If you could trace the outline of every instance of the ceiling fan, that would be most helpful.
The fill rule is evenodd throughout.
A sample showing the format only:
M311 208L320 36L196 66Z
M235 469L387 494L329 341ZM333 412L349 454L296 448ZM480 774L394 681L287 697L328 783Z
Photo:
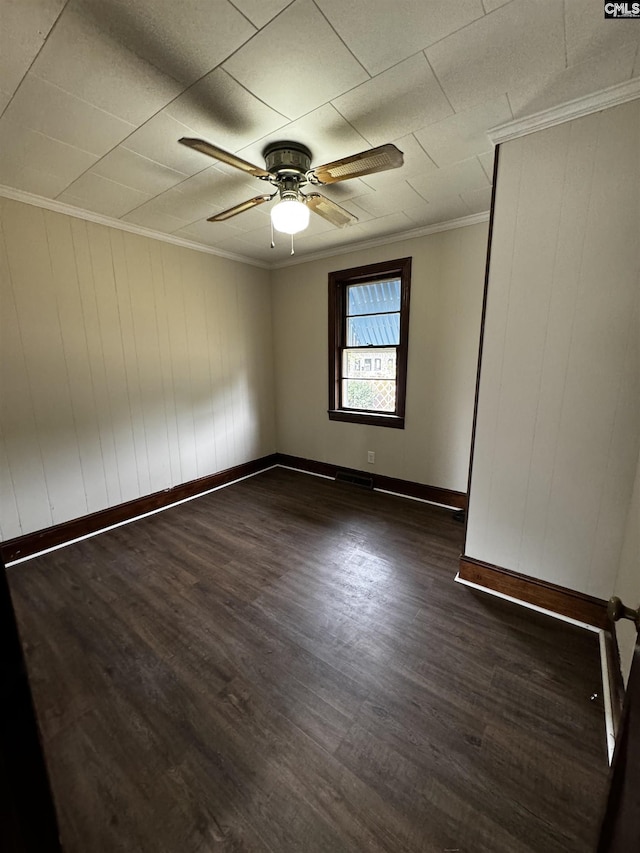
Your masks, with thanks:
M311 153L306 146L298 142L286 141L270 143L264 150L265 168L254 165L201 139L182 137L180 143L269 183L271 192L256 196L208 218L212 222L223 221L279 196L279 202L271 209L271 219L273 227L280 232L293 235L308 227L310 209L337 227L342 227L356 222L357 218L344 208L316 191L302 193L301 188L305 186L325 185L403 166L403 154L394 144L387 144L311 169Z

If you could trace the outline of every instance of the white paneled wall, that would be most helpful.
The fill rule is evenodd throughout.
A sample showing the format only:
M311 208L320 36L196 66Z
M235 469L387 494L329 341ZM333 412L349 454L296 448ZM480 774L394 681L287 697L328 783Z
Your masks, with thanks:
M465 491L467 482L488 225L484 223L276 270L273 274L273 309L274 315L278 451L288 454L453 490ZM328 272L411 255L412 271L406 413L405 430L332 421L328 419L327 347L328 333L327 286ZM375 465L367 463L367 450L375 451Z
M0 198L1 367L0 534L5 539L34 531L237 465L275 451L270 294L267 271Z
M640 364L639 360L640 236L640 100L503 144L501 148L466 551L466 555L607 599L613 591L640 444Z

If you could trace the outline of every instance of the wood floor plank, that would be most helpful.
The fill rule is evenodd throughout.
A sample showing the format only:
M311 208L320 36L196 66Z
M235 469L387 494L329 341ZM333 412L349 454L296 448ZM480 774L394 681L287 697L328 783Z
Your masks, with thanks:
M445 850L467 853L585 853L594 845L607 774L598 653L596 635L454 584L463 530L447 510L282 469L273 469L227 488L10 568L9 576L66 853L228 853L441 853Z

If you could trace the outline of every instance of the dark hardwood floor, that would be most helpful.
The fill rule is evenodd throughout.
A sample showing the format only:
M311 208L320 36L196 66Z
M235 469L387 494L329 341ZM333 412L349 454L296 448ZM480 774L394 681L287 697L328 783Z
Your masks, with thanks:
M9 579L24 646L66 853L256 851L275 853L407 853L445 851L465 853L583 853L594 849L607 775L597 636L453 583L463 532L450 511L277 468L212 494L9 569Z

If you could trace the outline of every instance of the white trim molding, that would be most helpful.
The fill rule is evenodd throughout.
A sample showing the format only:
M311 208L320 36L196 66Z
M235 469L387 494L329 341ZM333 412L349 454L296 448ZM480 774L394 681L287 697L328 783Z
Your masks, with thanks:
M345 254L351 253L397 242L414 239L436 233L478 224L489 220L489 210L460 218L392 234L378 237L364 241L355 242L345 246L330 248L299 257L295 256L293 258L270 265L270 269L278 269Z
M201 252L212 254L234 261L269 270L307 262L410 239L488 221L489 217L488 211L445 222L384 236L339 247L330 248L308 255L300 256L278 263L269 263L246 256L236 254L170 234L157 231L67 204L56 200L43 197L0 184L0 196L113 228Z
M488 135L494 144L502 143L597 112L640 98L640 78L633 79L597 92L523 118L517 119L489 130Z

